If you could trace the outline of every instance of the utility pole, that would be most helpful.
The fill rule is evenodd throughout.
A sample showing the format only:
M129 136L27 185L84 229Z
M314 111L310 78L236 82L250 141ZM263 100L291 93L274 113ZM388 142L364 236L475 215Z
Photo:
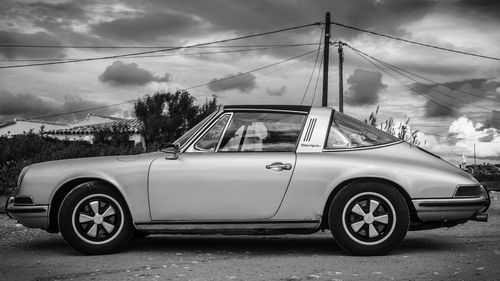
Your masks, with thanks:
M330 12L326 12L325 24L325 28L324 47L324 51L323 72L323 85L322 102L322 106L324 107L328 106L328 77L329 57L330 35L330 27L331 23L330 18Z
M338 44L339 64L339 112L343 113L343 59L344 61L343 52L343 42L339 41Z
M477 165L476 160L476 147L475 142L473 143L474 147L474 165L476 166Z

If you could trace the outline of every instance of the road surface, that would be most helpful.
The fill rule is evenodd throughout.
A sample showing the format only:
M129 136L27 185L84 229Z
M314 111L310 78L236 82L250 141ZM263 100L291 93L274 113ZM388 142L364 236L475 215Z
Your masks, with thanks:
M295 235L258 237L252 236L185 236L157 235L133 240L125 252L104 256L84 256L72 250L58 234L49 234L40 230L26 229L0 213L0 280L267 280L478 280L500 280L500 193L492 192L493 205L489 211L490 218L488 223L470 222L453 228L422 231L409 233L400 247L389 255L381 257L359 257L347 256L333 241L329 232L322 232L312 235Z

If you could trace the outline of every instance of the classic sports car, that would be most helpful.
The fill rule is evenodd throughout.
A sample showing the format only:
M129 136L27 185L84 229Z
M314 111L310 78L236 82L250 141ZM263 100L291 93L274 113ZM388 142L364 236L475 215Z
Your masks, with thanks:
M357 255L378 255L387 253L398 246L408 231L453 226L471 220L486 221L490 201L488 193L473 177L429 152L327 107L295 106L229 106L221 107L163 150L142 155L88 158L37 163L24 168L19 178L16 194L7 203L7 213L27 227L44 229L50 232L60 232L72 247L85 254L102 254L114 252L126 246L134 233L203 234L308 234L329 228L337 244L349 253Z

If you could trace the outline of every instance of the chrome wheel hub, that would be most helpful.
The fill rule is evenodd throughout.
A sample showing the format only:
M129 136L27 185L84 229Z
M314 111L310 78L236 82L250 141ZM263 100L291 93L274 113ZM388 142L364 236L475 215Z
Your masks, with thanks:
M95 244L100 244L108 242L116 236L123 225L123 211L117 202L112 198L103 194L101 195L94 195L86 197L78 203L73 213L73 226L78 236L90 243Z
M383 242L392 232L394 228L396 219L394 209L391 203L383 196L377 193L370 192L366 192L357 195L348 202L345 207L343 213L343 225L348 235L354 240L362 244L369 245L374 245Z

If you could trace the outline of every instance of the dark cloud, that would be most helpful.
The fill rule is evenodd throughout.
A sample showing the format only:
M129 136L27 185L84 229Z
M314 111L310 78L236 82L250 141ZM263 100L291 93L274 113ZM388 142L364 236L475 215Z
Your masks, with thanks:
M7 91L2 91L0 95L1 95L2 102L0 104L0 116L14 116L18 115L21 116L40 115L48 112L52 112L58 108L55 104L48 102L37 96L30 94L14 94Z
M189 15L177 13L159 13L155 11L151 14L142 14L135 17L127 18L120 18L109 21L96 24L91 27L94 32L102 37L125 41L134 41L139 42L150 41L162 36L175 37L184 37L189 35L196 31L201 31L198 21L193 17Z
M490 119L485 120L484 125L481 129L490 128L500 129L500 111L494 110L493 112L492 110L492 115Z
M266 93L271 96L280 96L284 95L287 91L287 90L286 86L283 86L279 88L268 88L266 89Z
M220 92L232 90L237 90L243 93L250 93L253 89L257 87L255 80L256 76L250 73L246 73L244 74L240 72L237 76L233 75L229 75L224 77L220 79L212 79L207 87L214 92ZM229 78L234 76L234 78Z
M453 3L460 9L460 13L461 12L469 13L481 16L486 16L497 20L500 16L500 2L497 0L460 0Z
M486 79L465 79L467 80L454 81L441 84L414 84L413 88L417 90L419 95L424 96L427 100L424 115L426 117L449 117L456 116L461 108L465 107L467 105L474 104L478 101L487 97L491 99L497 96L495 89L500 87L500 83ZM492 104L496 104L493 100Z
M45 32L30 33L32 34L14 32L0 31L0 41L2 44L17 45L54 45L58 46L62 45L60 41L53 36ZM65 57L65 53L64 49L54 48L42 48L4 47L0 47L0 54L7 58L17 58L21 57L28 58L36 58L59 57Z
M171 75L167 73L161 77L155 76L149 71L145 69L141 68L135 63L130 63L128 64L121 61L115 61L112 65L108 66L103 73L99 76L99 80L104 83L108 83L114 86L142 86L148 83L153 82L169 82L171 79Z
M348 77L347 82L349 84L349 88L346 92L345 99L346 103L352 105L356 106L373 105L377 104L379 100L379 93L388 86L382 83L382 74L379 72L374 72L361 69L356 69L351 76Z
M44 98L31 94L15 94L4 90L0 92L3 101L0 104L0 121L4 121L11 120L15 118L30 118L56 114L75 111L91 108L104 106L104 103L83 99L77 96L67 96L62 104L52 99L43 97ZM88 112L81 112L79 113L69 114L50 118L45 120L68 122L85 118ZM102 108L91 112L94 113L104 115L111 115L120 112L122 109L115 107L111 107L107 108Z
M172 9L181 13L198 16L212 26L213 30L220 30L224 31L233 30L240 34L245 34L313 22L322 21L326 11L331 10L333 20L344 23L400 35L406 32L400 28L403 24L416 21L424 17L435 6L436 2L431 0L387 0L383 1L365 0L354 1L334 0L322 0L312 3L308 0L287 1L281 0L235 1L218 0L206 1L198 1L195 6L191 1L166 1L156 0L150 9L162 7L166 9ZM334 26L335 37L353 38L361 33ZM290 36L297 34L307 34L310 29L289 32ZM138 9L142 9L139 5L129 1L130 5L135 5ZM293 41L293 36L289 39Z

